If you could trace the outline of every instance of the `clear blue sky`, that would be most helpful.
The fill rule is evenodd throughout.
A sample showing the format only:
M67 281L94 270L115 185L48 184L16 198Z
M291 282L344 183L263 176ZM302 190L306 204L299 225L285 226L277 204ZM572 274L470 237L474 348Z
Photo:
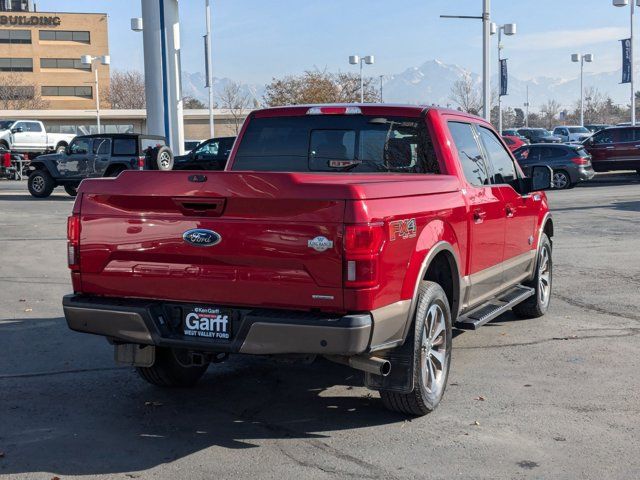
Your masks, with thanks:
M350 69L346 58L353 53L376 55L376 64L366 70L371 75L393 74L435 58L479 72L481 68L481 24L475 20L447 20L438 18L440 14L480 14L482 0L213 0L214 75L249 83L266 83L272 78L316 67L333 71ZM541 76L575 78L578 74L577 65L569 63L571 52L589 52L595 54L595 62L587 67L593 72L614 71L620 68L620 45L617 40L628 36L629 8L614 8L609 0L492 0L492 19L499 23L516 22L519 35L505 39L505 54L510 60L510 74L523 79ZM113 69L143 69L142 36L130 31L130 18L140 15L140 0L35 0L40 11L85 11L104 12L109 15L110 46ZM183 69L191 72L203 71L204 0L180 0Z

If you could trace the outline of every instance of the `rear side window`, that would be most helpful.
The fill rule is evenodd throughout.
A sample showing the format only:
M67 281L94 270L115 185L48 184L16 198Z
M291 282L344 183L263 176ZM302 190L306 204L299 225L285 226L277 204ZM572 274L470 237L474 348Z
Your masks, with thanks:
M441 173L430 137L423 119L395 117L374 117L359 115L308 115L292 117L252 118L240 143L232 170L311 172L342 172L365 173L377 172L414 173Z
M26 131L33 132L42 132L42 127L40 123L34 122L25 122L26 127Z
M141 147L141 151L144 152L149 148L154 148L158 146L165 146L166 144L164 138L158 138L160 139L153 138L149 138L141 137L140 139Z
M129 156L133 156L137 155L137 140L134 138L115 138L113 142L113 155Z
M480 126L478 130L482 141L488 156L489 161L493 167L493 174L492 183L499 184L510 183L516 179L516 173L515 166L508 152L492 131L484 127Z
M559 158L567 156L567 150L563 148L545 147L538 147L540 152L541 159Z
M526 147L518 149L514 154L515 158L519 161L524 161L531 160L532 158L532 152L534 147Z
M474 133L470 124L457 122L448 122L449 129L453 138L464 173L467 180L470 184L477 186L487 185L489 182L489 175Z

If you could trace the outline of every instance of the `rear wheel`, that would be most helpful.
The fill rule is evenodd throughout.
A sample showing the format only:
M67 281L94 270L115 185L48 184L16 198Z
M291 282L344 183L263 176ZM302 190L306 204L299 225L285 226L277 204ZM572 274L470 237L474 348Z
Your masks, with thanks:
M536 318L544 315L547 311L549 306L552 288L552 252L551 243L547 235L543 233L540 239L540 245L536 265L536 274L531 282L526 283L526 285L535 289L535 294L513 308L514 314L521 318Z
M571 181L568 173L562 170L558 170L553 172L553 188L562 190L563 189L568 189L571 185Z
M73 197L76 197L77 195L77 186L75 185L65 185L64 188L67 194Z
M28 177L28 189L31 195L37 198L45 198L51 195L52 192L56 185L54 179L49 174L49 173L43 170L36 170Z
M154 148L152 154L152 159L153 165L155 169L165 171L172 170L174 163L174 158L172 153L170 149L165 146Z
M195 366L191 365L189 360L188 353L186 350L156 347L155 363L150 367L140 367L136 368L139 375L149 383L157 386L173 388L186 387L190 387L196 384L198 380L202 377L208 368L208 364Z
M410 415L421 416L433 411L442 399L447 383L451 357L452 341L452 319L448 301L445 293L439 285L433 282L423 281L419 289L419 295L414 324L414 332L406 341L413 342L414 374L414 388L412 392L407 394L381 390L380 394L384 405L387 409Z

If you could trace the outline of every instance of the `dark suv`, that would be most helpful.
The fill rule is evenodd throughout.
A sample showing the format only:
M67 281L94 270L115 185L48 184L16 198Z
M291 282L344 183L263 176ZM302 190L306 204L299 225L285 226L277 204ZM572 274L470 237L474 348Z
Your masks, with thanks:
M84 178L107 177L114 177L124 170L171 170L173 166L173 154L167 146L165 137L137 134L97 134L76 137L64 152L40 156L31 162L28 183L29 192L35 197L41 198L48 197L57 186L63 186L68 195L75 196L79 184Z
M636 170L640 175L640 127L628 126L630 127L617 127L609 128L599 131L583 142L584 148L591 154L593 167L596 172L602 172L620 170Z

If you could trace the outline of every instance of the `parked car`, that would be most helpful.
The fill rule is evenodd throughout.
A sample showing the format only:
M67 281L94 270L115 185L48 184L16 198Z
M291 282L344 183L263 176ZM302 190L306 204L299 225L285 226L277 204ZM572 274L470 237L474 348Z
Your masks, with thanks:
M0 146L17 153L33 153L40 154L54 151L59 153L64 151L74 137L75 139L75 134L57 134L47 133L42 122L34 120L7 120L0 122Z
M74 293L63 298L64 314L71 330L106 336L115 347L116 361L137 367L139 375L149 383L165 387L194 385L212 362L222 362L229 354L280 355L309 358L319 355L365 372L365 385L380 392L385 407L411 415L423 415L437 407L445 391L451 359L453 325L474 330L509 309L525 318L541 317L548 309L552 283L551 238L554 229L543 190L551 186L551 168L544 166L533 167L531 178L525 178L493 127L482 118L427 106L347 105L283 107L252 112L246 120L224 172L124 172L113 181L83 180L68 225L68 258Z
M554 135L546 129L540 128L521 128L517 130L519 134L524 136L528 139L530 143L562 143L562 139L559 137Z
M585 127L581 126L558 126L553 130L553 135L557 136L561 138L563 142L581 142L593 134Z
M613 125L603 124L588 124L584 126L592 133L592 134L610 127Z
M71 197L76 195L78 186L83 179L97 177L115 177L125 170L142 170L146 169L171 170L173 163L173 156L163 137L138 134L97 134L76 137L64 152L40 156L31 162L28 183L29 192L35 197L40 198L48 197L57 186L62 186Z
M236 137L218 137L202 142L186 155L176 156L174 160L174 170L224 170L229 155Z
M522 140L521 140L520 136L513 136L503 135L502 137L504 141L512 152L524 145L528 144Z
M508 129L502 131L502 136L505 137L517 137L521 140L526 143L529 143L529 139L523 135L520 135L517 128L506 128Z
M629 127L614 127L606 129L596 133L591 137L584 141L582 145L591 154L592 158L593 169L597 172L601 172L623 170L635 170L640 175L640 127L627 126Z
M184 143L184 149L186 153L190 152L195 148L202 143L203 140L185 140Z
M553 168L553 184L555 189L567 189L572 188L579 182L592 179L595 174L591 164L591 157L585 149L581 146L548 144L550 145L536 144L521 147L514 152L514 156L525 174L530 175L534 166L545 165Z

